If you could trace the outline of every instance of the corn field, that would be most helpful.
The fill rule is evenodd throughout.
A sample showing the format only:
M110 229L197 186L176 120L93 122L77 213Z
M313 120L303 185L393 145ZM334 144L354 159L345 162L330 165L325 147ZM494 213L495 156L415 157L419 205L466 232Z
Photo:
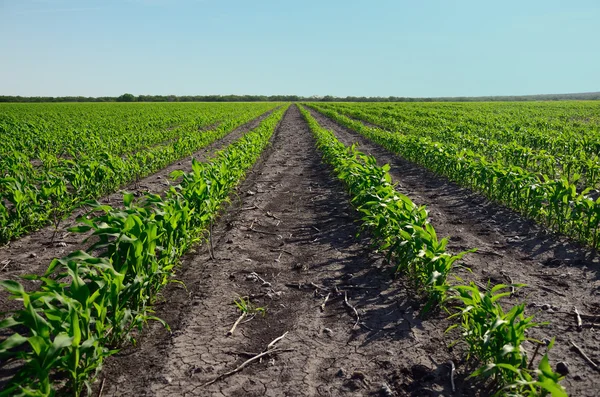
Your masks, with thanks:
M369 330L365 343L388 327L375 332L368 318L380 319L398 311L404 325L408 311L395 303L389 314L371 314L373 302L397 291L408 293L416 314L412 321L431 325L443 343L428 341L452 361L450 375L439 375L447 384L438 389L455 392L455 362L462 393L475 396L567 396L573 389L572 375L555 365L555 353L579 361L579 371L599 356L587 356L572 338L595 332L597 314L581 315L582 299L549 288L564 305L575 305L576 324L569 329L573 352L544 315L533 312L538 284L529 286L526 265L502 282L485 268L469 270L469 259L490 248L452 244L464 231L456 228L451 235L442 236L426 202L401 189L404 170L363 151L358 141L431 171L441 181L450 181L534 224L549 238L593 254L600 244L600 105L594 102L437 104L337 103L66 104L1 104L0 116L0 244L9 247L46 230L56 230L78 210L82 213L67 233L87 248L69 251L49 261L42 273L3 278L2 270L11 264L10 257L0 262L1 299L19 302L0 315L0 367L15 368L9 377L0 376L0 396L96 395L105 387L104 367L124 349L144 349L143 336L153 322L173 332L164 317L170 291L180 285L191 301L198 298L186 287L186 272L207 274L206 279L226 276L234 295L205 310L242 316L233 324L216 322L213 328L231 340L249 336L234 329L257 326L259 334L273 341L265 348L230 345L224 354L254 357L220 376L198 362L178 382L164 381L167 385L193 382L197 373L213 377L192 385L199 395L218 393L213 384L241 374L254 364L269 372L283 354L303 348L297 340L287 349L272 346L308 326L288 316L302 300L319 300L320 313L349 313L352 326L346 345ZM333 190L338 182L343 192L331 206L328 220L345 213L359 231L353 239L384 265L375 268L361 262L361 271L374 272L392 287L378 292L376 284L358 284L355 274L307 269L298 248L322 243L338 253L351 250L327 239L325 226L298 220L318 213L319 194L304 202L299 197L312 194L312 189ZM378 390L362 371L335 376L345 381L339 395L346 393L351 380L364 395L410 395L406 381L396 383L384 364L368 375L378 380ZM122 205L103 202L103 198L191 155L191 166L173 171L162 193L122 191ZM244 259L239 255L220 260L237 243L226 233L237 230L242 241L254 241L257 256ZM194 156L253 121L256 125L200 162ZM319 323L317 331L326 333L325 344L345 329ZM287 327L282 336L272 340L270 317ZM359 290L373 290L377 299L347 299ZM490 255L524 257L526 253L509 247ZM240 226L241 213L256 211L250 225ZM336 265L338 258L326 250L317 259ZM269 190L278 192L277 199L255 201ZM585 307L592 311L598 298L590 292ZM249 293L244 285L258 282L260 293ZM565 275L581 270L565 261ZM322 167L327 171L326 181L313 175ZM248 269L245 278L228 267ZM596 284L575 280L587 291ZM588 378L597 385L597 366ZM300 163L304 168L286 188ZM278 151L286 154L276 162L270 160ZM401 365L402 356L397 356L389 366ZM279 282L276 277L292 277L294 282ZM303 138L313 146L299 150ZM267 179L269 167L279 168ZM375 358L361 364L366 369Z

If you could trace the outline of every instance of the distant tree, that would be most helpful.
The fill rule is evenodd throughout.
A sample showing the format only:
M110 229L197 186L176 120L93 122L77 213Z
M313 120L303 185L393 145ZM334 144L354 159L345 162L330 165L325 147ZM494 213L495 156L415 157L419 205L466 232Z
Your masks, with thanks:
M117 102L132 102L136 101L136 97L132 94L128 93L125 93L117 98Z

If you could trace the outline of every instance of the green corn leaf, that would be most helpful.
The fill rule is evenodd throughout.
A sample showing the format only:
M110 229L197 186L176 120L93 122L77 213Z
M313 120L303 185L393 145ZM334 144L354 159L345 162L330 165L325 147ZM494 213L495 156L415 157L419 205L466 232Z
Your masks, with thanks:
M125 207L130 207L134 199L134 197L133 193L125 193L123 196L123 202Z
M28 342L34 351L36 355L41 356L42 354L47 348L46 340L40 336L35 335L37 336L32 336L27 339Z
M0 280L0 286L2 287L10 293L15 296L17 296L22 297L25 293L23 286L19 283L15 281L11 280Z
M18 333L14 333L0 343L0 355L2 355L6 352L27 342L28 338L24 337Z
M78 233L85 233L92 229L92 227L87 225L79 225L77 226L71 227L67 229L69 232Z

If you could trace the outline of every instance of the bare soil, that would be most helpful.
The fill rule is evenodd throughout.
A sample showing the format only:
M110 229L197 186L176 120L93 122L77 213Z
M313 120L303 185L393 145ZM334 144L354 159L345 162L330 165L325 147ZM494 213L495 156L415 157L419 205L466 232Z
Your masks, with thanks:
M433 396L449 395L484 396L490 393L466 378L468 373L460 348L448 349L454 335L443 332L451 324L442 313L423 319L417 316L421 304L369 244L368 236L357 237L359 215L350 206L347 194L317 153L312 135L296 106L290 106L272 139L272 146L265 151L225 210L214 231L215 260L211 260L204 246L184 257L177 277L186 287L174 283L165 288L155 314L170 324L172 333L152 322L139 338L137 344L108 359L94 390L96 395L183 396ZM551 363L566 362L570 371L563 383L572 396L596 396L600 386L600 376L568 343L572 340L593 360L600 363L600 334L593 318L584 316L584 327L578 332L573 309L600 317L600 266L594 252L551 234L509 210L398 157L313 111L318 121L346 144L358 142L362 151L374 155L380 164L389 163L397 189L419 204L427 204L433 224L440 236L451 236L449 247L455 251L478 247L480 252L466 256L464 262L473 272L457 271L458 276L480 283L528 283L509 300L511 304L527 301L527 312L551 324L530 335L540 339L557 336L557 346L550 352ZM49 228L35 239L27 236L0 251L0 260L13 259L0 277L43 271L52 258L77 249L78 236L59 234L68 247L48 246L53 230ZM191 166L190 158L140 182L138 189L161 192L170 171ZM249 300L254 308L266 308L266 314L246 317L231 336L226 335L241 313L232 302L242 296ZM217 379L255 355L266 350L270 342L283 335L275 352L251 363L237 373ZM196 155L208 156L253 126L246 126ZM451 393L449 360L456 364L456 392ZM121 192L105 199L115 205L121 198ZM8 304L0 300L0 311ZM525 346L531 354L533 345Z
M188 256L183 262L179 279L185 282L188 292L175 286L166 290L164 304L156 314L168 316L173 330L172 335L154 324L139 345L109 360L101 377L104 381L103 395L129 395L266 396L349 395L358 396L379 395L386 386L400 395L437 395L450 392L448 353L442 341L447 321L440 317L425 322L416 317L418 304L373 251L365 239L357 238L357 215L350 206L344 189L321 161L309 129L296 107L291 106L273 137L273 144L239 189L239 195L228 208L215 231L215 261L204 252ZM258 315L248 322L242 322L232 336L225 336L240 314L232 302L247 295L254 306L266 308L266 315ZM253 355L264 351L269 343L286 332L286 337L275 345L285 350L248 365L242 371L208 385L204 384L237 367ZM358 325L352 309L344 304L344 293L359 315ZM320 307L329 292L329 298L323 311Z
M600 363L600 266L596 251L550 233L541 227L497 203L491 202L481 195L459 186L391 153L363 137L315 111L310 111L322 126L333 131L339 139L347 145L357 142L360 150L377 158L379 164L391 164L390 173L399 191L406 195L419 205L427 205L432 223L439 236L450 236L449 248L455 252L477 247L479 252L465 256L464 262L473 272L457 271L458 275L468 281L473 280L483 287L489 280L493 283L523 283L528 285L517 291L509 303L527 302L526 314L534 315L538 322L550 322L547 326L529 335L539 339L556 337L556 346L550 352L551 363L565 362L569 368L569 373L562 383L571 396L596 396L600 387L600 376L571 345L570 341L574 342L596 363ZM584 327L578 331L574 309L591 316L583 319ZM533 346L527 345L528 351L532 354Z
M34 232L0 247L0 279L7 279L16 280L25 285L26 289L35 289L36 282L19 279L21 275L29 274L42 274L54 258L61 258L71 252L87 248L87 244L83 244L84 235L71 233L67 229L77 224L76 218L86 213L85 207L76 210L65 220L60 224L56 233L53 226L49 226ZM147 192L154 193L161 193L167 190L170 185L169 174L175 170L192 171L192 158L203 162L210 156L239 138L245 133L253 129L273 111L269 111L257 118L239 127L221 139L187 157L173 163L167 167L135 183L131 183L114 193L99 199L99 202L117 207L122 206L123 192L130 192L137 196ZM7 295L4 291L0 289L0 313L20 307L20 302L6 300Z

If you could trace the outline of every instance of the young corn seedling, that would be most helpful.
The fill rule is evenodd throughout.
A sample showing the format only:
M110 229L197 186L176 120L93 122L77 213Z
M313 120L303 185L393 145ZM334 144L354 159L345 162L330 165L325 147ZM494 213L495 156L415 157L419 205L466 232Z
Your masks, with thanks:
M226 335L228 336L232 336L240 322L248 316L250 315L253 317L257 314L267 315L266 314L267 309L263 307L256 307L252 305L249 298L240 297L236 299L235 298L234 303L241 313L236 321Z
M105 320L109 306L107 289L114 288L107 281L119 276L112 268L109 262L78 251L63 259L54 260L44 276L31 276L27 277L43 282L40 291L28 294L19 283L12 281L4 281L0 283L14 298L22 300L24 308L15 312L12 316L2 321L0 328L24 328L27 333L23 335L17 332L0 344L0 358L17 358L26 363L8 385L9 394L38 395L53 395L54 391L51 385L57 376L66 375L69 382L64 386L76 396L85 386L91 394L91 383L104 358L115 352L105 348L105 338L108 332ZM71 279L70 283L63 281Z
M491 380L490 389L497 392L508 385L519 385L523 380L532 378L528 368L528 357L521 345L525 340L537 344L542 344L543 342L527 337L526 333L528 329L544 325L533 321L533 316L525 317L524 313L525 305L521 304L515 305L505 312L498 302L501 298L511 295L511 291L504 291L512 286L500 284L493 287L489 284L484 294L473 282L468 285L451 286L450 291L456 293L447 297L448 301L459 301L455 313L450 318L459 317L461 322L450 327L446 331L460 327L462 339L468 346L468 358L472 359L479 367L471 373L470 377L479 377ZM545 368L545 378L540 380L540 390L545 390L544 385L550 375ZM519 386L511 386L513 390L519 392ZM512 287L522 287L522 284L517 284ZM555 373L556 380L557 383L559 378ZM561 388L556 382L556 388Z
M339 142L331 132L320 127L316 121L305 109L300 108L317 140L317 144L327 162L333 165L338 178L342 180L348 189L353 204L362 215L362 228L369 231L373 244L386 254L388 262L394 264L397 272L404 272L413 283L414 287L428 302L423 309L425 313L444 300L447 277L453 266L466 252L455 255L446 254L445 248L447 243L446 239L438 240L435 230L429 223L425 207L418 207L407 197L397 192L391 182L388 165L379 168L374 157L365 155L358 151L355 145L347 147Z

